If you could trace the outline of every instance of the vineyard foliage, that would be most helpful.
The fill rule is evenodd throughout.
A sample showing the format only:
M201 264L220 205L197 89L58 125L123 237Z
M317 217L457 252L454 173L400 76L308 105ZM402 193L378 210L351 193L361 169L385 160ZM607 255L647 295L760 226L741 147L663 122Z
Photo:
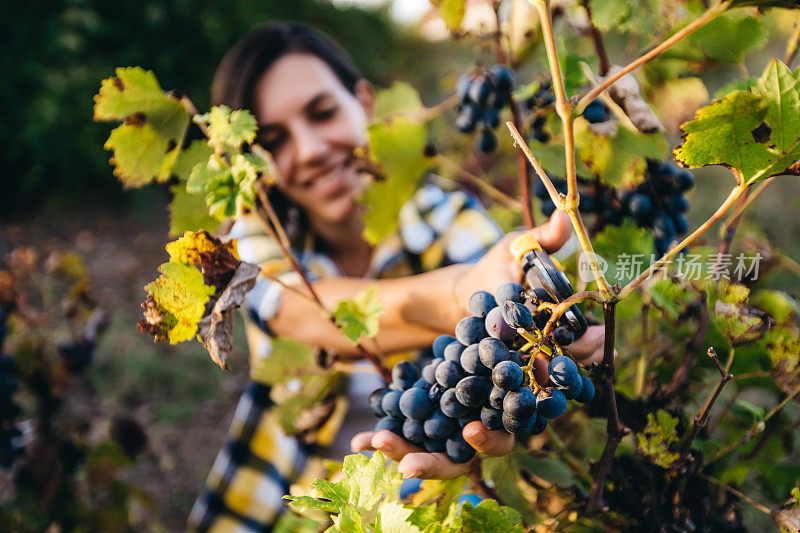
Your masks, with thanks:
M426 481L410 502L399 500L400 473L379 454L346 456L338 480L322 479L288 497L292 511L279 527L373 532L520 531L531 525L547 530L622 529L734 531L775 522L791 530L800 469L795 442L800 413L794 399L800 391L800 306L796 297L771 284L772 273L797 266L756 229L738 222L776 175L788 180L800 173L800 72L791 68L800 40L784 21L799 23L797 1L726 1L719 3L598 0L552 4L543 0L494 3L496 27L466 28L468 7L463 0L433 2L448 29L457 37L475 44L476 61L466 77L477 85L499 77L484 66L499 63L514 67L515 86L507 91L511 110L498 106L543 168L529 179L515 162L522 154L500 125L497 147L473 141L454 129L454 106L463 111L476 102L454 97L428 108L414 88L403 82L379 92L367 149L357 154L374 179L360 200L366 206L364 238L373 244L396 231L399 211L433 169L439 183L455 181L479 193L506 227L559 207L570 212L590 274L576 252L560 260L577 289L598 289L578 303L586 316L616 332L601 364L588 369L598 387L596 399L552 423L544 434L519 440L513 454L501 459L477 457L469 479ZM222 220L254 212L277 241L287 244L262 193L279 180L269 154L255 143L256 121L249 111L215 107L200 115L187 95L164 91L151 71L129 66L103 82L95 101L95 120L119 123L106 142L115 174L127 188L168 181L175 196L170 206L173 234L188 233L167 247L171 259L149 286L141 330L170 343L198 338L224 369L234 314L259 269L238 259L234 246L209 235ZM332 372L316 368L316 352L292 339L276 339L270 359L253 367L252 378L283 389L278 414L286 431L300 431L294 422L328 399L338 383ZM685 194L704 174L685 171L708 166L728 168L736 182L715 215L698 228L679 227L689 206ZM376 335L382 306L373 288L330 309L319 308L367 356L362 341ZM659 215L636 212L633 193L664 203ZM784 59L765 59L763 50L789 38ZM708 98L707 71L723 78L724 87ZM761 77L729 78L732 64L743 71L756 65ZM535 197L522 192L551 179L558 185ZM458 503L464 492L477 492L485 499L476 506ZM207 140L187 142L190 125L198 126ZM718 243L709 227L719 220L726 226ZM623 65L650 49L654 52L627 70ZM457 72L442 79L455 94ZM593 258L595 252L609 264L604 272ZM606 91L588 93L604 82Z

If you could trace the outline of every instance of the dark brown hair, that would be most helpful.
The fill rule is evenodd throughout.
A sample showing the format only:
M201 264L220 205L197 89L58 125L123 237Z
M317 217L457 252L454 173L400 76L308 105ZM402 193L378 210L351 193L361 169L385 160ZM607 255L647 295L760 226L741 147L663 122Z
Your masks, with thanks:
M326 63L349 92L355 94L357 83L361 75L343 49L328 36L308 26L292 22L270 22L257 27L237 42L224 56L217 69L211 89L211 105L225 105L233 109L248 109L252 111L254 107L254 87L261 75L270 68L275 61L290 53L304 53L314 55ZM274 186L270 191L270 198L282 223L287 227L295 246L302 246L299 240L307 226L307 218L302 209L297 208Z

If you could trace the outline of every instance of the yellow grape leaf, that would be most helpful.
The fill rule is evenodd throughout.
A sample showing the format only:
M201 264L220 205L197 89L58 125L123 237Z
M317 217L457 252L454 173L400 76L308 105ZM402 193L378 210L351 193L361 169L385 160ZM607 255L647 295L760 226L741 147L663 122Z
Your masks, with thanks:
M451 32L455 33L459 30L465 14L465 0L432 0L432 2L437 8L440 15Z
M165 248L169 255L171 262L183 263L193 266L200 266L202 259L200 255L201 252L212 252L220 248L228 250L237 260L240 259L237 252L236 245L236 241L232 240L225 243L213 237L206 231L202 231L196 232L186 231L183 236L176 240L166 244Z
M339 302L334 312L334 316L337 324L345 335L353 344L357 344L363 336L371 338L377 334L379 325L379 317L383 310L382 305L377 295L377 286L372 286L361 292L352 299Z
M209 297L215 293L216 289L203 284L203 277L199 270L194 267L181 263L170 262L161 265L158 270L163 275L144 287L151 294L155 302L175 318L177 322L168 332L169 343L173 344L194 338L197 331L197 324L203 316Z
M105 145L106 149L115 151L112 161L115 167L115 175L127 186L139 187L156 179L163 182L168 178L181 150L189 122L189 115L179 102L167 96L161 88L153 73L136 66L116 69L116 76L102 81L100 91L95 97L94 121L126 121L114 130Z

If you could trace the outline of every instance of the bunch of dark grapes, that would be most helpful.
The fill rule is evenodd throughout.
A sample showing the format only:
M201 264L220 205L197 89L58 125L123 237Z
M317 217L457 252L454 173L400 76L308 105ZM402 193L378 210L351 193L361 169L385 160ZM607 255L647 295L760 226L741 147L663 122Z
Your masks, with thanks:
M645 181L633 189L616 189L594 184L581 186L579 208L582 214L596 214L601 217L602 224L620 224L626 216L633 219L639 226L653 228L656 252L660 255L665 254L674 240L688 231L689 223L685 214L688 210L690 203L685 193L694 186L694 179L691 172L667 162L648 160ZM542 200L541 207L542 213L549 217L556 208L542 182L538 180L534 187L534 194ZM566 180L557 178L550 178L558 192L566 194L567 190Z
M470 316L459 320L454 336L444 335L437 338L432 347L435 358L420 371L410 362L401 362L393 368L391 387L375 390L370 398L371 409L380 419L374 430L389 430L432 453L445 453L454 462L463 463L472 459L476 451L463 438L461 430L468 423L479 420L490 430L503 430L521 436L543 433L549 419L560 417L566 412L568 398L585 404L594 397L594 386L588 378L580 374L574 361L563 354L549 360L514 350L526 341L517 330L534 331L548 321L543 312L535 317L529 309L539 303L527 298L526 290L517 283L508 283L499 287L494 295L484 291L474 293L469 301ZM568 326L555 327L552 339L541 341L553 348L573 343L575 336Z
M500 124L500 111L509 104L514 81L514 75L510 68L505 65L497 64L487 72L473 76L462 76L457 82L456 93L460 99L459 114L455 121L455 125L462 133L472 133L477 127L481 130L476 141L476 148L483 153L491 153L497 148L497 138L494 131Z
M544 130L548 111L552 111L552 107L555 101L555 96L552 90L550 82L548 81L540 85L539 89L522 103L531 116L530 125L531 137L539 142L546 143L550 138L548 133Z

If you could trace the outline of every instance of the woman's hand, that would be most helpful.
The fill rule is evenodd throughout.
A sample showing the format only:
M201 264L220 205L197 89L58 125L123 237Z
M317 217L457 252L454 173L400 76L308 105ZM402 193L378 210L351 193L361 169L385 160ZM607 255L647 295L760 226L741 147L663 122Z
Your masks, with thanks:
M398 462L398 470L406 477L433 479L451 479L467 473L470 463L458 464L453 462L443 453L429 453L387 430L377 432L365 432L357 434L351 441L351 447L354 452L369 450L380 450L388 457ZM507 235L491 249L475 266L466 271L455 281L453 289L454 297L460 306L459 316L469 315L466 304L473 293L479 290L491 290L506 282L521 282L523 274L519 264L509 251L509 243L521 233L517 232ZM491 456L501 456L510 453L515 443L515 436L505 431L490 431L478 420L466 425L461 432L465 440L479 452ZM557 210L548 222L529 231L549 254L556 251L568 240L571 233L571 224L567 215ZM577 340L567 347L571 354L584 366L602 360L604 343L604 326L592 326Z

